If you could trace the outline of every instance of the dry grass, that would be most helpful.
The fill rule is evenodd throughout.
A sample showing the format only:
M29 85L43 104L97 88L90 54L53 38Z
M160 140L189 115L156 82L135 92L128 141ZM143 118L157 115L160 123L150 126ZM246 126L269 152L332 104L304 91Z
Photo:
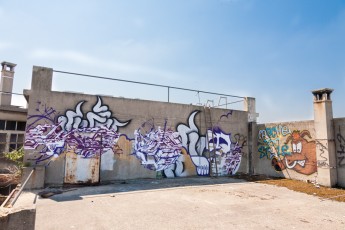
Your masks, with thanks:
M342 202L345 202L345 189L339 188L330 188L316 185L313 183L308 183L303 181L293 180L281 178L276 178L268 177L265 175L253 175L251 176L244 174L234 176L235 178L244 179L248 181L267 184L274 185L287 188L294 191L305 193L311 195L317 196L324 200L334 200Z
M2 168L0 171L0 188L3 188L8 186L12 184L12 185L17 184L20 182L21 177L19 168L16 166L9 166L5 168Z
M20 174L0 174L0 188L5 187L6 187L12 184L12 185L20 183Z

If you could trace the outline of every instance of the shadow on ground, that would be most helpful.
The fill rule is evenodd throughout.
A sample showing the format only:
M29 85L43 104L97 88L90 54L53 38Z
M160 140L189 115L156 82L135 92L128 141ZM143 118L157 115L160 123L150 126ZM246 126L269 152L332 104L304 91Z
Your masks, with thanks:
M169 178L157 179L143 179L120 181L105 185L91 186L86 186L66 185L61 188L49 188L36 192L41 195L41 198L48 194L46 199L50 199L59 202L77 200L81 200L85 196L117 195L122 193L155 191L161 189L171 189L185 187L211 185L209 186L233 183L243 183L252 182L261 183L283 187L285 187L291 190L317 196L325 200L335 200L345 202L345 190L341 188L331 188L320 186L314 183L307 183L307 182L274 177L269 177L265 175L259 175L237 174L237 175L226 177L197 177L177 178L167 179Z
M217 185L233 183L245 183L248 181L241 179L229 177L219 177L215 178L209 177L189 177L187 178L174 178L170 179L166 178L160 179L143 179L120 181L105 185L91 186L86 186L66 185L61 188L47 188L43 190L36 191L41 197L48 196L48 197L44 199L51 199L57 202L79 200L83 199L83 196L114 195L121 193L136 192L152 190L152 191L160 189L171 189L185 187L210 185Z

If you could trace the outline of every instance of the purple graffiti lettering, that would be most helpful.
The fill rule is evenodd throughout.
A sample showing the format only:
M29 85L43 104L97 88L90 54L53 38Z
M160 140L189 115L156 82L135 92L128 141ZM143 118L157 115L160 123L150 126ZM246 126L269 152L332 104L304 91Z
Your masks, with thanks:
M37 101L37 106L36 111L40 113L41 114L29 115L27 119L29 124L27 128L28 129L32 128L35 125L39 122L43 121L45 122L49 122L50 124L54 124L54 118L57 114L56 115L56 110L51 107L48 107L48 106L44 104L44 105L39 101ZM44 110L42 111L40 107L43 106L44 106Z
M345 164L345 155L344 157L345 151L345 138L342 136L340 126L339 127L339 133L337 135L337 139L339 143L339 150L337 150L338 158L338 166L343 167Z
M181 154L182 145L177 132L173 132L172 130L162 130L159 126L158 129L145 134L141 134L140 128L134 131L135 139L134 151L133 153L137 158L141 160L142 165L151 170L160 171L165 170L172 166L177 161Z
M51 157L58 157L64 150L71 151L86 158L94 157L96 155L100 155L113 148L116 144L120 135L120 134L105 127L89 128L75 129L68 132L64 132L60 125L39 125L27 131L27 136L25 142L25 149L36 149L41 146L40 153L44 155L43 160L49 159ZM38 159L42 161L42 157Z
M35 159L36 163L60 156L65 151L71 151L86 158L91 158L111 150L115 153L120 153L117 142L121 135L117 132L118 128L126 125L131 121L121 122L112 116L112 112L109 110L108 106L102 105L102 100L99 96L97 102L93 107L92 111L85 114L81 111L82 104L86 101L82 101L77 104L75 111L71 110L67 110L64 116L57 116L58 123L54 123L55 119L51 117L57 112L50 107L45 106L44 110L41 114L29 116L29 119L35 119L28 127L26 132L25 149L35 150L42 155ZM42 102L37 102L38 109ZM39 121L45 124L36 124ZM86 115L87 119L83 119Z

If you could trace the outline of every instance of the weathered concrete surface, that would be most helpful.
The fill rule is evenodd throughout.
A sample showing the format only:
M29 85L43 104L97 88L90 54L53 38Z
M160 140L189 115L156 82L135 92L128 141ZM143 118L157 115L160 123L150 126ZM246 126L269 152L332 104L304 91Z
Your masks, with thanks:
M125 121L130 120L132 121L120 131L125 134L130 138L134 138L134 131L149 119L154 118L156 126L164 127L165 119L172 122L167 125L173 127L180 123L186 124L189 115L194 111L201 108L197 106L175 104L171 103L155 102L128 99L110 98L102 97L105 103L111 108L126 108L126 113L118 119ZM133 149L125 147L128 145L132 146L128 141L124 140L125 144L120 144L125 153L118 155L113 155L113 161L116 162L111 168L111 170L101 170L101 181L108 181L125 179L146 178L156 178L156 172L144 168L135 156L132 155ZM230 133L239 133L247 138L247 113L242 111L234 111L231 116L231 120L219 121L218 125L222 127L225 132ZM65 165L63 161L59 162L57 161L47 167L46 184L53 184L58 181L52 181L51 178L59 175L50 173L52 171L60 171L60 181L60 185L63 181L63 173ZM90 95L79 95L72 99L77 101L84 100L90 102L89 105L95 104L97 97ZM242 159L239 172L247 172L247 167L246 163L247 155L247 146L244 146ZM199 126L203 136L206 129L204 122L205 118L200 115L196 116L196 123L201 125ZM212 111L212 117L219 119L222 115L227 113L227 110L216 109ZM61 101L73 102L68 98L72 95L66 95L66 93L54 93L53 98L62 97ZM55 108L62 113L66 109L57 109L57 103L52 102L48 104L56 105ZM192 166L194 172L190 176L196 175L196 170L193 164L185 164ZM73 108L72 102L69 108ZM87 111L86 105L83 109ZM158 114L153 114L156 110ZM217 123L216 119L213 123ZM107 103L106 99L110 100ZM61 105L66 107L66 104Z
M335 139L336 146L337 166L337 184L342 187L345 187L345 118L341 118L343 119L334 119Z
M0 230L35 230L36 209L36 205L35 203L36 199L36 195L31 192L25 192L20 195L17 201L12 208L0 208Z
M26 134L27 147L25 151L24 162L34 164L34 159L38 159L45 152L44 158L54 155L60 157L39 161L38 165L49 165L45 172L45 185L61 185L65 183L72 183L66 177L90 173L83 173L84 170L91 170L91 168L76 166L69 175L65 172L69 157L66 151L73 149L71 145L67 148L66 135L67 131L63 133L64 138L56 137L51 133L42 139L32 137L30 142L30 134L43 136L34 127L48 125L47 130L60 126L59 131L65 124L56 122L59 118L76 126L72 130L82 127L94 128L107 127L116 120L127 123L112 129L123 137L116 140L116 144L110 142L111 148L101 150L95 149L96 144L91 145L81 141L83 145L90 146L93 152L101 155L100 162L99 178L100 182L109 182L119 180L145 178L156 178L157 173L154 169L158 161L151 153L148 157L146 152L135 151L135 144L139 131L146 135L162 128L174 132L179 132L179 140L184 136L186 140L183 147L186 151L182 153L179 141L172 144L171 145L179 148L181 153L178 164L174 161L162 159L162 162L174 162L166 163L169 170L164 170L167 177L182 177L200 175L204 176L210 169L215 173L222 172L223 175L228 175L225 157L227 155L218 153L217 162L209 167L210 157L206 150L211 148L212 144L206 147L207 141L214 139L211 135L206 136L210 128L215 126L221 128L223 135L229 138L226 145L230 152L231 145L237 144L241 154L236 154L241 161L235 171L248 173L248 147L246 143L248 138L248 113L255 113L255 98L246 98L248 112L216 108L212 108L208 117L203 106L188 105L173 103L101 96L73 93L51 91L53 73L53 69L35 66L33 70L31 90L25 90L24 93L29 102L28 110L27 135ZM95 115L97 110L102 111L103 116ZM83 125L75 123L79 119L83 120ZM184 125L180 133L177 129L179 125ZM101 110L96 109L98 103L103 106ZM90 132L81 132L84 136L91 135ZM95 120L88 122L84 119L88 117ZM57 147L51 144L58 143L64 146ZM83 117L75 118L75 114L82 114ZM89 161L90 157L84 157L83 161ZM110 136L115 137L115 132ZM219 143L216 148L220 148Z
M126 184L115 184L104 186L80 188L76 190L53 196L49 199L37 199L37 210L36 229L164 229L345 229L345 203L330 201L322 201L316 197L291 191L285 188L262 184L245 182L241 180L226 178L213 179L209 178L177 178L173 179L153 180L140 180L130 181Z

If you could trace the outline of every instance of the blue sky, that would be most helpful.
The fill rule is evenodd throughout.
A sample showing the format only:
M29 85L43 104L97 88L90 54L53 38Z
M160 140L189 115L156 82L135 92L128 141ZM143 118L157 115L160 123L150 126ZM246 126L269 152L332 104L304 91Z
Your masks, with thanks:
M0 39L0 59L17 64L14 86L14 92L20 92L31 87L31 74L33 65L50 67L54 69L82 73L216 92L234 95L255 97L257 101L257 112L260 113L259 122L267 122L305 120L313 118L313 101L311 90L327 87L335 90L333 94L333 110L335 118L345 116L345 1L336 0L170 0L76 1L38 1L0 0L0 20L3 24ZM53 89L59 90L159 100L167 100L166 90L107 81L85 79L67 75L56 74ZM199 100L197 94L177 91L171 91L172 101L196 104ZM219 98L211 95L200 95L201 103L211 99L218 103ZM19 98L15 98L13 103L19 103Z

